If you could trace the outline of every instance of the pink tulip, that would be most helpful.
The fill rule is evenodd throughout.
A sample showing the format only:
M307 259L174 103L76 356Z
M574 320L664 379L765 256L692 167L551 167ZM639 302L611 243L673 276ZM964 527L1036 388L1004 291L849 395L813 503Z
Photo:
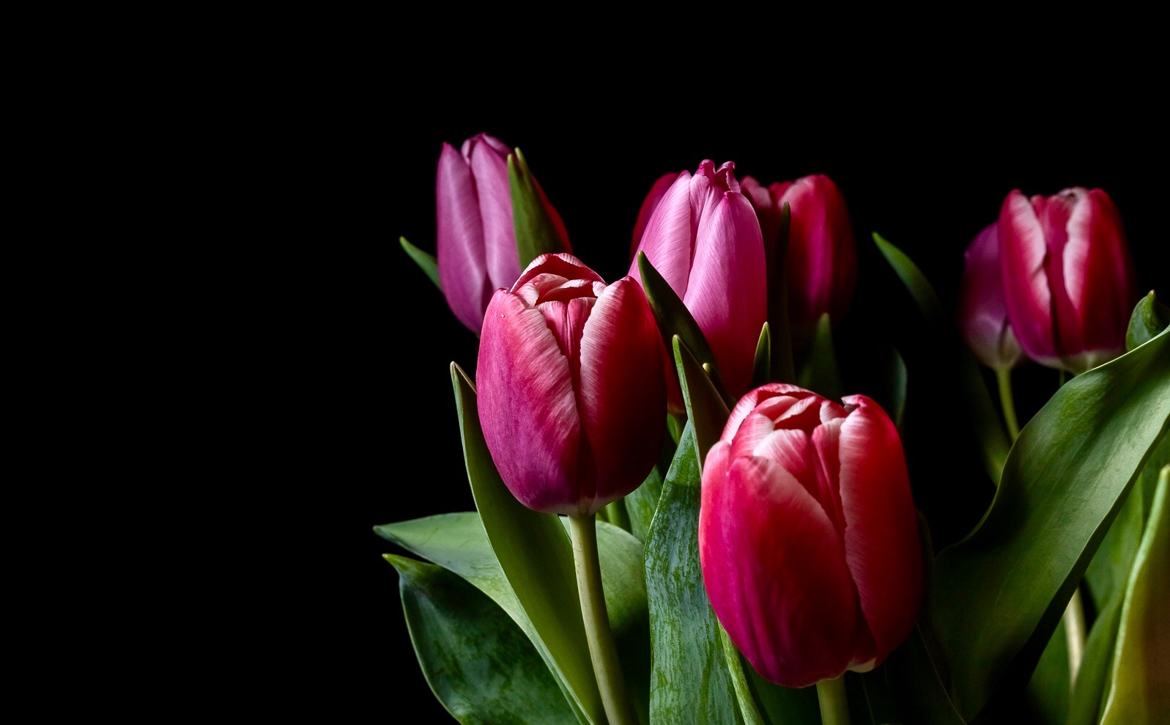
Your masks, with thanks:
M997 226L993 223L977 235L965 252L965 266L960 293L960 324L964 338L980 362L996 370L1011 368L1020 358L1021 350L1008 319L1004 299Z
M1123 351L1125 334L1136 293L1134 274L1117 208L1103 190L1077 187L1049 197L1033 196L1030 200L1017 190L1010 193L1003 203L998 225L1006 306L1011 325L1025 353L1040 364L1080 372L1108 360Z
M477 372L479 418L488 447L504 483L519 501L534 510L564 514L589 514L638 487L658 458L665 407L660 338L651 310L639 285L627 276L607 286L598 275L569 254L540 255L508 290L497 290L488 306L481 335Z
M436 185L438 266L441 285L450 307L458 319L475 333L480 331L484 312L493 291L498 288L510 286L520 274L507 163L510 148L494 137L481 133L465 141L460 152L444 143L439 160ZM568 241L560 217L540 191L542 199L568 250Z
M862 394L844 398L844 406L796 386L774 383L752 390L733 410L720 439L709 451L703 470L699 531L700 556L705 585L713 610L737 647L766 680L788 687L801 687L841 675L847 669L864 671L878 664L909 634L918 613L923 586L917 521L900 440L894 424L876 403Z
M729 161L716 170L711 160L703 161L694 175L684 171L676 176L648 217L638 248L681 298L709 343L724 382L732 394L744 391L750 385L755 349L767 313L765 258L760 226L734 175L734 164ZM636 254L629 273L639 280ZM676 389L672 389L672 407L677 407Z
M645 198L639 210L632 238L632 256L636 257L637 250L646 226L651 216L664 195L680 176L676 173L668 173L659 177L652 186L650 191Z
M773 183L767 189L750 177L743 179L744 190L759 215L769 253L777 242L783 205L788 203L791 214L786 262L790 320L793 330L806 337L821 315L827 312L837 321L845 314L855 286L857 264L855 243L844 200L834 182L825 175L812 175L790 182Z

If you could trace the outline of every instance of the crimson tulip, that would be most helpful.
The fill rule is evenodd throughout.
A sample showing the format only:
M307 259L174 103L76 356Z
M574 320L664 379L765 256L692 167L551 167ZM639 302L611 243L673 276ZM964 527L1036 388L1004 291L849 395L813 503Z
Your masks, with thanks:
M997 226L1002 258L1001 267L1008 318L1025 354L1043 365L1081 372L1110 359L1124 350L1124 340L1130 314L1137 297L1133 271L1118 210L1103 190L1078 188L1067 189L1051 197L1035 196L1029 199L1016 189L1004 201Z
M827 313L835 320L840 319L846 311L855 286L857 261L855 243L844 200L835 183L826 175L811 175L789 182L778 182L765 187L749 176L744 179L743 187L759 216L770 258L780 230L780 216L785 203L790 207L788 249L785 260L789 318L794 331L806 337L822 314Z
M591 513L638 487L655 463L660 450L665 404L660 338L651 309L639 285L628 276L608 285L595 272L569 254L546 254L536 258L510 288L496 291L486 310L477 364L478 410L485 441L504 483L522 504L539 511L574 515Z
M734 175L734 164L729 161L716 170L712 161L704 160L695 173L681 172L663 193L646 222L636 251L643 252L687 307L711 347L724 383L732 394L746 390L750 383L756 345L767 313L765 256L759 222ZM629 274L638 278L636 252ZM677 389L671 389L672 407L678 407Z
M843 405L793 385L774 383L752 390L734 408L718 442L709 451L703 468L699 534L700 557L705 585L713 610L736 646L766 680L788 687L801 687L839 676L848 669L864 671L880 663L911 631L922 596L922 567L917 524L900 437L891 420L875 402L863 395L845 397Z
M997 225L993 223L979 233L965 251L965 267L960 290L960 325L965 340L981 363L993 369L1002 370L1010 368L1019 361L1021 350L1008 319L1004 299Z
M482 133L466 140L459 152L449 144L443 145L438 165L436 187L438 268L441 286L451 309L459 320L475 333L480 331L486 306L494 289L510 286L521 273L515 233L507 161L509 149L504 143L489 135ZM541 193L541 199L560 236L565 249L569 250L567 234L556 211Z

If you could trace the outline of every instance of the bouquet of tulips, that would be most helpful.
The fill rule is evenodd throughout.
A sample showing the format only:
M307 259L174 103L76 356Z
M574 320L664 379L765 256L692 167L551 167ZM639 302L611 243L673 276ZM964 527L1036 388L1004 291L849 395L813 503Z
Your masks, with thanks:
M519 151L483 134L442 150L437 175L437 259L402 239L402 247L441 289L456 317L480 337L475 370L450 366L467 473L477 510L378 526L377 533L409 553L385 556L399 573L402 604L419 664L436 697L459 722L959 723L997 719L1081 723L1170 723L1170 339L1168 310L1150 294L1139 299L1119 212L1104 190L1073 188L1048 197L1008 193L999 215L968 247L958 313L943 310L930 283L907 255L875 233L873 240L916 306L923 335L961 335L967 345L950 372L962 393L944 401L953 428L977 441L992 501L967 536L940 549L932 543L931 521L918 512L909 474L921 452L903 430L903 406L917 369L892 349L883 383L852 395L842 382L833 337L857 281L858 253L842 194L825 175L769 185L736 176L732 162L664 175L654 184L637 217L628 276L609 283L573 255L565 226ZM1055 369L1051 396L1029 420L1017 420L1010 371L1025 360ZM934 470L929 486L944 488L954 471Z

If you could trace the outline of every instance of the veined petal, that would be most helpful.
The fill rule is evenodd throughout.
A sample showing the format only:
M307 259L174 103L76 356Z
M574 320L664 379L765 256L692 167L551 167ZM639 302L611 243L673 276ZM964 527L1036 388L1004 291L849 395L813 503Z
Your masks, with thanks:
M998 234L1000 247L1002 280L1007 311L1014 333L1022 348L1030 357L1047 365L1060 366L1060 357L1053 335L1052 299L1045 267L1047 248L1044 231L1033 205L1018 190L1010 193L1004 202L998 222Z
M632 238L631 249L631 257L636 260L636 252L650 218L668 189L673 185L681 174L675 173L667 173L658 178L654 183L644 200L639 210Z
M491 290L485 266L483 229L475 183L466 159L449 144L444 144L438 164L436 187L438 270L443 291L450 307L458 319L473 332L479 333L483 318L483 312L490 298Z
M690 174L684 171L667 190L649 218L637 250L645 253L649 261L681 299L686 292L693 254L694 235L691 220L690 195ZM640 280L636 252L628 274L636 280Z
M510 190L505 153L501 153L491 144L478 137L470 144L469 163L475 179L481 217L483 221L485 259L489 278L493 288L509 288L520 273L519 258L516 246Z

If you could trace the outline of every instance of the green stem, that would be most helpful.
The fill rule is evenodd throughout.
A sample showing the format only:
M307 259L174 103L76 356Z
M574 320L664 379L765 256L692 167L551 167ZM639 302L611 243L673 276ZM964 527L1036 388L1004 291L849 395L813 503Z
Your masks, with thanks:
M843 676L829 680L823 680L817 683L817 692L823 725L848 725L850 721L844 680Z
M589 650L603 705L610 725L632 725L636 720L626 694L621 668L609 623L603 592L597 545L595 515L570 515L570 529L582 615Z
M754 696L751 691L738 651L724 628L719 624L719 633L726 662L745 725L764 725L765 722L756 705Z
M1081 595L1078 588L1074 592L1063 616L1063 621L1066 634L1069 664L1070 686L1076 681L1077 673L1082 662L1085 643L1085 620Z
M995 370L1002 410L1013 443L1019 437L1019 427L1015 409L1014 400L1010 378L1010 367Z

